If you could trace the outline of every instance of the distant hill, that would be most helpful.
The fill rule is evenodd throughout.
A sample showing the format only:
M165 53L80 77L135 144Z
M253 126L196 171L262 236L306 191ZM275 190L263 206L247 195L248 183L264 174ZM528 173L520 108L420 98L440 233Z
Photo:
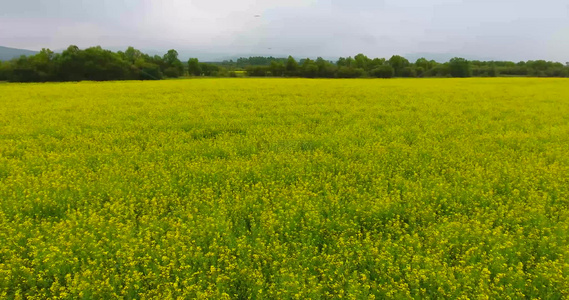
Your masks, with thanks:
M0 61L5 61L22 56L23 55L29 56L30 55L34 55L38 53L37 51L33 51L29 50L12 48L0 46Z

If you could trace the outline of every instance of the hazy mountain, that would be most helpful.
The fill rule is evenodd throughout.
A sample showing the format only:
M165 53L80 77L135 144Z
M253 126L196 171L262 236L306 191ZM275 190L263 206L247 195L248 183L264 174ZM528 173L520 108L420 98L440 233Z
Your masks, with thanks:
M12 48L0 46L0 61L4 61L19 57L23 55L29 56L30 55L34 55L39 52L29 50Z

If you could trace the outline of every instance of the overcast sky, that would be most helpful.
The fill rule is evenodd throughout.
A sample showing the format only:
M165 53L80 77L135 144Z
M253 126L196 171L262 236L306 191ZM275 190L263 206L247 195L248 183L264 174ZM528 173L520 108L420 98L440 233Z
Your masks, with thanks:
M161 51L174 48L183 52L237 54L263 54L332 57L354 55L360 52L372 57L388 57L393 54L434 53L449 53L482 58L515 60L544 59L564 62L569 61L569 0L292 0L0 0L0 45L35 50L43 48L61 49L73 44L83 47L98 45L108 48L122 48L131 45L141 49Z

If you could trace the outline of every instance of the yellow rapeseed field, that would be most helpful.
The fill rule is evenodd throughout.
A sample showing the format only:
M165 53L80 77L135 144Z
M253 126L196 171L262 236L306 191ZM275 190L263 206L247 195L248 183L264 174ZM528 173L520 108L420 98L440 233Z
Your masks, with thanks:
M24 84L0 84L0 299L186 299L197 298L220 299L363 299L406 298L427 299L568 298L569 290L569 79L459 79L333 80L233 78L143 82Z

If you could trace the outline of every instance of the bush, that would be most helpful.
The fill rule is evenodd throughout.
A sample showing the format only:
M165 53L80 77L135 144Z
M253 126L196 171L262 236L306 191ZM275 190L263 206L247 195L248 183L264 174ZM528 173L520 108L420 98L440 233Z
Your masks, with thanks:
M175 67L170 67L165 70L164 71L164 75L169 78L176 78L181 76L179 69Z
M416 77L417 75L416 71L412 68L410 67L406 67L401 70L401 77Z
M416 69L416 73L417 77L423 77L421 76L425 73L425 69L422 67L417 67Z
M343 67L339 67L337 73L337 77L340 78L359 78L364 76L365 75L365 71L363 69L359 68Z
M370 71L370 76L378 78L392 78L394 75L394 68L388 65L382 65Z
M255 77L264 77L268 75L269 73L269 67L263 66L251 66L246 68L246 73L248 76Z
M546 71L546 75L550 77L566 77L569 75L568 68L559 67L557 68L553 68Z

